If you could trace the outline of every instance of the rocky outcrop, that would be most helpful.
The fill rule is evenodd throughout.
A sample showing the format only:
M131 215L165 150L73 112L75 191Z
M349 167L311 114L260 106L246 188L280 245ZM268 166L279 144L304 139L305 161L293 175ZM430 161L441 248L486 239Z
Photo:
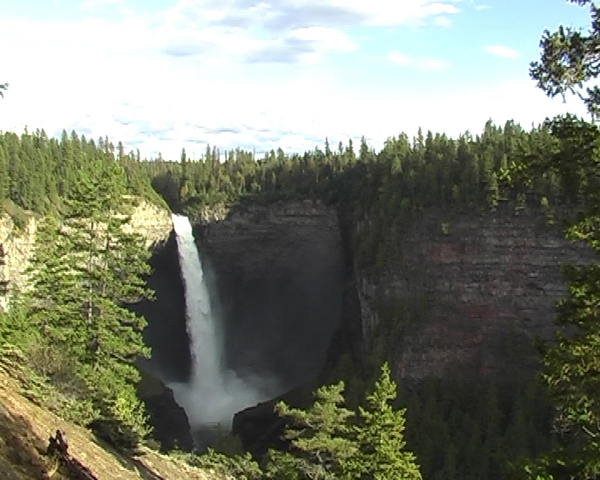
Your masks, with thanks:
M372 339L379 337L379 347L385 346L384 356L391 359L395 378L403 383L421 380L429 376L453 378L492 378L499 382L528 376L537 365L533 342L536 337L549 338L553 330L553 304L566 291L561 272L562 263L587 263L594 255L582 245L567 242L559 226L549 226L541 212L505 210L491 213L426 210L403 222L401 232L396 238L394 257L375 274L351 267L354 261L349 243L350 231L358 225L348 224L343 238L335 211L320 204L294 202L263 206L248 206L231 210L225 220L199 225L196 232L206 263L210 263L226 325L229 361L238 369L256 364L256 371L278 372L277 378L294 378L296 382L285 387L292 388L305 378L294 369L311 361L315 370L321 349L326 349L335 325L342 326L336 338L346 337L342 349L359 345L357 355L374 355ZM233 427L247 448L260 455L280 437L281 425L270 401L236 414ZM318 311L325 305L324 298L336 298L336 309ZM314 285L321 296L301 291L305 285ZM319 347L302 329L321 336ZM308 315L299 313L307 305L317 306ZM298 389L289 401L297 401ZM335 287L323 281L339 282Z
M368 345L383 317L386 323L378 334L384 337L398 379L418 380L431 375L442 376L460 371L483 377L530 372L536 361L532 342L539 337L549 339L553 330L553 303L566 291L560 268L565 262L580 263L589 261L593 255L583 246L566 241L559 225L549 226L542 212L501 209L495 213L425 210L407 220L396 240L397 255L375 275L354 268L354 278L347 276L349 258L345 258L338 218L333 208L308 201L239 206L230 209L224 219L197 224L196 235L213 288L216 308L223 315L229 365L236 370L273 373L276 378L290 380L284 387L289 390L308 378L306 371L317 372L337 325L352 329L350 317L360 315L362 331L352 330L352 337L362 336L363 354L369 354ZM349 298L359 298L353 308L360 312L343 311Z
M148 369L142 365L140 369L141 379L137 387L138 394L144 403L149 417L149 422L153 427L152 435L160 444L161 450L168 451L175 448L180 450L191 451L194 445L188 419L184 409L177 404L174 398L173 391L169 388L156 376L148 373Z
M495 214L448 213L426 211L409 221L398 239L399 259L385 266L383 273L374 278L359 275L358 287L363 317L363 330L368 336L380 319L380 314L373 304L412 304L421 308L403 328L404 335L398 336L390 351L398 378L420 379L430 375L442 376L458 372L483 376L514 375L531 368L535 362L535 352L531 345L535 338L550 339L553 329L553 308L555 301L566 291L560 268L565 263L581 264L592 259L592 253L583 246L566 241L560 228L547 226L544 216L536 212L501 211Z
M26 288L26 280L25 271L35 243L35 235L37 227L37 221L35 217L31 216L28 217L23 227L18 228L10 216L3 214L0 218L0 309L6 310L8 306L8 295L11 290L16 290L21 291Z
M39 220L33 215L27 216L24 226L18 228L10 216L5 214L0 217L0 308L6 310L10 291L23 290L27 285L26 270L35 245L35 234ZM167 210L143 201L138 201L135 206L130 216L130 221L127 226L128 230L138 233L144 237L149 248L155 248L167 240L172 229L170 214Z
M190 372L190 356L189 341L186 326L186 311L184 287L181 279L177 247L175 236L172 232L168 239L159 249L155 249L150 260L150 265L153 271L148 280L148 285L155 293L155 301L145 300L137 304L134 309L139 314L144 316L147 321L147 325L144 331L144 341L152 349L152 362L144 365L146 370L158 376L165 382L187 382Z
M172 230L172 222L170 212L165 209L153 204L143 201L139 201L135 206L130 216L130 220L124 229L140 234L146 241L147 247L156 248L163 244L167 241Z

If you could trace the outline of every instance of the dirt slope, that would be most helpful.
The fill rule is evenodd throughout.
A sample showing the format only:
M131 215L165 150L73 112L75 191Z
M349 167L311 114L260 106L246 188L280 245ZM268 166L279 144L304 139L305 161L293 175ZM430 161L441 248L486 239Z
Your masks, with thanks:
M173 459L143 447L137 457L129 457L117 452L82 428L67 422L50 412L39 407L19 393L18 382L0 369L0 480L30 480L51 478L57 480L75 478L62 468L57 470L57 461L48 458L45 454L49 438L58 428L65 433L69 445L68 453L79 462L90 470L98 480L126 480L133 479L160 480L220 480L219 477L183 464Z

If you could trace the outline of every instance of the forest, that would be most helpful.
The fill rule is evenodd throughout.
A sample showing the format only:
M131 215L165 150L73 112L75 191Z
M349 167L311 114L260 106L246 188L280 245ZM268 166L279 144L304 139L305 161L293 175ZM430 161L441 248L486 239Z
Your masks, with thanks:
M33 289L23 292L11 291L11 308L0 314L0 356L26 369L29 388L37 399L123 448L132 448L152 436L143 404L137 396L135 359L151 354L141 341L145 321L126 307L152 295L145 285L149 254L139 236L125 233L121 227L139 197L197 219L217 207L250 202L309 199L335 207L342 226L348 230L355 267L374 276L397 254L398 231L417 214L432 208L491 215L500 208L541 210L549 224L557 221L557 212L570 212L560 216L568 239L586 242L597 254L600 250L600 129L595 123L566 114L526 130L511 120L500 126L488 121L479 133L465 132L457 138L421 130L412 139L403 133L390 137L378 153L365 142L330 145L329 140L302 154L273 150L261 156L239 149L224 151L207 145L204 157L191 162L183 149L179 159L145 158L106 138L88 139L74 131L50 138L43 130L0 133L0 208L22 229L32 215L41 221L37 247L29 271ZM464 384L447 379L431 379L413 389L393 383L384 352L359 365L339 366L331 375L332 384L316 390L312 407L302 411L279 402L276 412L286 420L285 451L271 450L260 460L230 449L205 455L185 454L191 464L218 466L242 478L389 478L464 479L468 478L591 479L600 477L600 269L596 263L563 269L569 291L556 305L557 338L553 344L539 346L541 372L514 385ZM565 28L542 36L540 62L532 62L530 75L549 97L577 91L595 119L600 107L600 87L583 87L599 75L600 9L587 0L572 2L590 6L593 27L588 34ZM418 316L418 306L404 306L397 314ZM364 223L370 228L351 228ZM10 92L3 84L0 93Z

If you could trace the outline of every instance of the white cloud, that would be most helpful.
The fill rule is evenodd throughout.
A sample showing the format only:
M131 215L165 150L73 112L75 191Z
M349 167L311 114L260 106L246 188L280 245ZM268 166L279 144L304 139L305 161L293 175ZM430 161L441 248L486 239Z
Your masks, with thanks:
M300 40L311 42L317 42L321 43L322 48L326 50L349 51L357 49L359 45L354 42L345 34L338 30L322 27L305 27L291 31L291 36Z
M361 12L366 18L369 25L387 26L404 24L432 16L457 14L460 10L451 2L443 2L415 0L411 0L399 2L390 2L386 0L377 0L369 2L359 2L361 6Z
M393 63L401 65L408 65L413 61L409 57L402 53L397 51L393 51L388 55L388 59Z
M304 27L293 30L282 37L248 44L253 46L245 52L244 60L252 62L271 62L292 63L318 61L325 52L348 52L359 48L358 44L351 40L349 36L338 30L324 27Z
M386 138L404 131L410 136L415 134L420 126L424 131L443 132L454 137L468 130L472 133L480 133L490 116L496 124L503 125L505 121L513 119L527 130L533 123L538 124L548 117L571 110L580 115L585 114L585 109L577 99L570 99L567 104L549 99L529 80L515 82L502 82L477 88L467 87L449 92L444 89L436 89L417 95L412 92L399 91L392 94L388 91L365 98L355 105L355 117L360 118L369 118L369 122L357 127L363 129L362 134L373 139L375 148L381 148Z
M378 69L368 73L374 80L357 87L326 61L333 54L351 55L359 46L344 25L395 24L417 20L444 18L457 12L457 2L434 2L414 0L404 2L321 0L267 0L261 3L250 0L185 0L166 13L125 16L108 21L89 19L78 22L51 23L0 18L0 45L11 45L0 50L1 82L10 81L10 87L0 105L0 131L44 128L49 135L75 129L91 138L107 135L115 142L122 140L128 149L140 148L142 155L154 155L160 150L165 158L178 159L183 146L191 157L201 157L207 142L223 149L237 146L262 151L279 146L296 150L312 149L328 135L332 145L365 135L378 149L386 138L401 131L414 134L418 126L455 135L465 130L479 131L490 116L498 123L513 117L525 126L565 107L547 99L528 81L523 83L456 90L451 86L422 92L418 84L404 88L379 86ZM443 76L418 73L451 68L450 59L420 58L392 50L386 60L431 80ZM348 62L356 62L356 69L368 70L357 55Z
M484 47L485 51L495 56L506 58L515 58L519 57L519 52L513 49L500 45L492 45Z
M90 11L106 5L117 5L121 6L125 4L125 0L86 0L78 5L78 8L85 11Z
M387 0L373 0L366 2L359 0L230 0L223 1L209 0L181 0L179 4L170 11L170 18L189 25L216 24L234 27L261 26L268 30L309 27L314 26L337 27L363 25L378 26L401 25L431 16L455 14L460 11L456 6L457 0L404 0L400 2L391 2Z
M446 70L450 68L450 64L443 60L435 58L425 58L419 59L416 63L416 67L420 70L431 71L435 71Z
M434 24L441 27L448 27L450 26L452 22L451 21L448 17L444 16L438 16L434 18Z
M388 54L388 60L395 64L406 66L413 67L419 70L428 71L436 71L449 69L451 65L446 61L435 58L414 58L397 51L393 51Z
M491 8L489 5L481 4L477 5L475 7L476 12L477 11L482 11L487 10Z

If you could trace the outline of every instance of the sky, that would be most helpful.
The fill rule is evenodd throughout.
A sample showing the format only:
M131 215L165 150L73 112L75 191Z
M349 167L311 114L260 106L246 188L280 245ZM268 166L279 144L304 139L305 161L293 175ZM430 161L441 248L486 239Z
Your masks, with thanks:
M412 137L419 127L455 137L468 130L477 135L489 118L500 125L511 119L527 128L565 110L584 115L584 107L575 99L547 99L528 76L529 62L539 59L539 40L544 29L555 30L560 24L587 28L590 11L562 0L83 0L0 0L0 83L10 83L0 104L0 131L44 130L48 135L59 136L63 129L94 139L106 136L114 143L122 141L127 151L139 149L143 157L178 160L183 147L190 158L201 158L207 143L222 150L239 147L260 153L280 147L288 153L322 148L327 136L332 146L363 137L378 151L386 139L404 132Z

